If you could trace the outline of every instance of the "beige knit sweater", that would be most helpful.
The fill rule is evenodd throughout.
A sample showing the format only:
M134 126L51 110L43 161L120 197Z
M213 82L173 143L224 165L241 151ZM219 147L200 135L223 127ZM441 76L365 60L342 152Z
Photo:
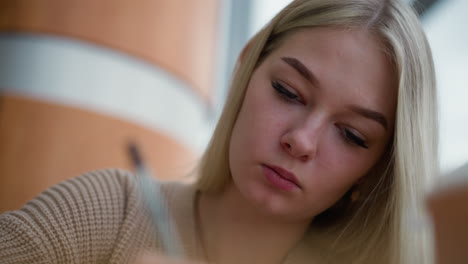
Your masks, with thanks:
M25 205L21 210L0 214L0 263L131 263L136 254L143 250L158 250L162 248L156 232L141 201L132 175L122 170L108 170L94 171L61 183L47 190ZM180 183L163 183L163 189L171 208L185 247L185 252L190 258L199 259L201 252L197 245L194 229L193 210L194 186Z
M135 256L144 250L161 251L161 243L158 239L158 233L153 226L141 200L132 174L123 170L113 169L91 172L61 183L50 188L28 203L21 210L0 214L0 263L126 263L132 263ZM181 237L185 255L191 259L202 260L202 250L195 231L194 208L195 187L191 184L167 182L162 185L170 210ZM289 256L286 263L317 263L309 257L310 248L299 246Z

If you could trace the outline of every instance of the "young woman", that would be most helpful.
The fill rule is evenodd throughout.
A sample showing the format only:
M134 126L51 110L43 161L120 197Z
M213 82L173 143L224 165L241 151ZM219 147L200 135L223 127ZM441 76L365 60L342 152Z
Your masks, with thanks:
M420 204L428 181L437 171L437 116L434 71L429 47L416 15L404 4L395 0L296 0L281 12L249 42L239 59L226 106L210 143L201 161L196 184L164 183L163 188L178 234L187 258L214 263L430 263L430 239L425 231L414 231L414 219L421 213ZM143 249L165 254L158 230L154 230L138 197L138 190L129 173L117 170L104 170L86 174L53 187L18 211L0 216L0 258L8 263L128 263Z

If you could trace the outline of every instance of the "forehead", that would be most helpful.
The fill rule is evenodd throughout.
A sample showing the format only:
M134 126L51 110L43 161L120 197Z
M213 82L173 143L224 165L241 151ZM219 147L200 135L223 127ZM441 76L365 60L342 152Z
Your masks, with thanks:
M303 29L288 36L281 44L266 60L266 64L275 65L288 68L284 64L284 57L292 57L298 60L315 75L320 85L319 89L333 93L339 93L347 96L341 96L336 98L346 98L350 103L357 104L384 112L391 120L395 109L397 89L396 80L392 64L381 42L376 36L365 30L357 29L347 29L336 27L319 27Z

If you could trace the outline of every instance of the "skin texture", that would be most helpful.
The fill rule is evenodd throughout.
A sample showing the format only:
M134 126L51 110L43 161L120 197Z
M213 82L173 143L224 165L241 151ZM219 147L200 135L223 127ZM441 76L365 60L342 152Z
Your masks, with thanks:
M212 260L224 263L230 259L255 263L278 263L300 239L313 217L331 206L375 165L385 151L393 132L396 104L396 84L392 66L375 37L364 30L348 30L340 28L323 27L305 29L291 34L279 47L270 54L254 72L249 83L241 110L236 121L230 142L229 161L232 177L232 181L222 193L216 195L202 194L200 202L200 215L202 230L210 230L203 234L205 247ZM266 166L278 166L294 174L300 184L286 191L277 187L265 177ZM356 106L378 112L386 119L386 128L374 119L353 110ZM309 81L292 64L293 59L297 59L315 76L315 80Z
M346 31L339 29L320 28L304 30L294 35L260 65L251 78L243 105L234 128L230 148L230 166L235 184L241 193L259 207L276 215L298 220L310 218L329 207L335 202L361 177L376 163L383 153L391 135L392 127L386 129L374 120L362 116L349 109L351 105L355 105L381 112L392 125L394 118L396 96L391 67L376 41L363 31ZM262 164L280 166L294 173L302 186L291 191L281 191L269 185L262 172ZM316 76L318 83L310 83L291 66L282 58L296 58ZM272 82L276 82L290 93L299 96L294 100L290 100L272 87ZM349 139L349 131L364 140L367 149L359 146Z

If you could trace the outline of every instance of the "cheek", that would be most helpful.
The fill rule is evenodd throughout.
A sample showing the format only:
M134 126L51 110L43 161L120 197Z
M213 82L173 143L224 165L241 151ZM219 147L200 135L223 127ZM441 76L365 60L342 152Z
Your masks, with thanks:
M249 87L245 98L234 127L231 140L231 147L235 149L241 146L250 153L270 151L278 144L281 130L284 126L285 121L291 119L278 106L272 95L268 94L269 91L261 87Z
M346 153L334 154L338 151L331 151L327 152L324 152L321 161L318 165L322 171L319 184L327 194L328 193L332 201L339 199L357 180L365 174L365 169L363 169L360 163L360 160L353 156ZM330 145L329 150L339 150L339 148Z
M331 206L337 201L362 177L371 169L376 162L376 155L379 156L378 153L369 152L368 150L350 150L349 147L338 141L336 137L328 137L321 141L320 152L318 155L311 173L311 179L309 187L310 200L318 200L322 201L320 208L323 210Z
M248 91L232 131L229 149L229 159L232 172L238 171L252 161L253 157L257 155L253 152L257 150L254 146L258 147L262 139L262 127L261 120L258 119L257 114L258 111L256 106L250 99L251 95L248 89Z
M356 178L356 176L352 177L352 175L362 175L366 170L366 169L372 161L368 161L368 151L360 148L349 143L343 137L342 133L333 125L327 127L317 144L318 151L316 159L318 164L326 171L329 171L329 176L347 182L346 179L350 179L347 181L352 181L352 178Z

